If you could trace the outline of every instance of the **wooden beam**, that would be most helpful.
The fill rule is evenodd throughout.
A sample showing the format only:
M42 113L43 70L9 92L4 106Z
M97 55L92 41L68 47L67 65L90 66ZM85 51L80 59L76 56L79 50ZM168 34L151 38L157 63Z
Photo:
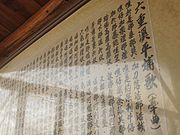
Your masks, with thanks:
M91 0L64 0L58 7L43 20L36 25L26 33L21 34L22 38L19 38L10 44L5 48L5 47L0 46L2 50L1 49L0 56L0 68L1 68L16 56L24 50L41 37L57 25L68 17L88 2ZM0 45L4 45L5 44L1 44L0 42ZM7 46L7 43L6 44Z
M0 44L0 54L2 54L2 51L6 49L12 45L18 40L21 39L21 40L25 38L27 33L30 31L40 23L51 13L64 1L62 0L51 0L43 7L33 16L29 19L14 32L9 36L3 40Z

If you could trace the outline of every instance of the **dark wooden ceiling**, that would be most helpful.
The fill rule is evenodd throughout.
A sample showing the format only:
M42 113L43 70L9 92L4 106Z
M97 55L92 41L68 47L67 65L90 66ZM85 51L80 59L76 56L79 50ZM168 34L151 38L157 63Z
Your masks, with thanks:
M29 46L43 35L54 27L59 23L62 21L90 0L0 0L0 68L4 66L6 64L26 48Z
M21 25L29 18L34 15L37 11L45 5L49 0L0 0L0 41L2 41L4 39L14 31Z

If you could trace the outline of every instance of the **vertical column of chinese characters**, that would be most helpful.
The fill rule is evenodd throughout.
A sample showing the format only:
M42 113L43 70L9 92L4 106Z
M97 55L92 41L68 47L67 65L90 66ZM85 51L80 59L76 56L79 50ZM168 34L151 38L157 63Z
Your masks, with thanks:
M106 59L105 60L105 67L103 67L104 72L106 72L106 73L103 79L106 79L104 80L103 80L104 84L106 81L105 80L107 80L106 86L105 83L104 85L105 91L103 92L104 94L101 98L101 103L103 107L103 111L102 109L103 115L102 119L103 121L103 126L106 130L108 126L112 128L110 130L105 132L105 133L108 132L107 134L110 134L110 131L113 135L114 131L114 118L112 118L113 117L114 117L112 113L111 117L112 115L111 119L110 121L109 119L109 117L111 113L112 108L110 106L109 108L109 103L111 104L109 101L112 99L113 101L113 96L109 94L112 94L112 73L111 69L112 61L112 49L110 39L110 25L111 27L110 21L111 19L107 13L103 18L104 26L104 53ZM113 104L114 104L113 102L112 103ZM112 120L112 123L111 121Z
M133 80L132 82L131 62L127 63L129 64L125 64L125 83L126 102L127 103L126 107L127 113L128 111L127 116L128 122L127 129L130 134L135 132L135 124L134 122L135 120L133 108L133 99L132 86ZM136 45L135 34L133 29L134 27L134 22L132 12L132 6L133 2L130 0L129 0L125 3L126 13L125 11L126 16L127 36L126 35L128 46L130 49L129 55L129 59L136 59L137 52Z
M59 120L58 126L59 130L58 128L58 133L63 134L65 129L64 125L65 121L64 119L65 113L64 115L65 111L64 112L65 108L65 99L64 95L63 80L63 76L64 78L63 72L64 60L63 62L64 52L63 45L64 45L63 41L61 41L59 47L59 51L58 49L59 53L59 72L60 70L58 78L60 90L59 94L59 96L62 91L62 95L60 101L61 99L62 103L60 106L61 106L60 108L61 112L59 111L61 117L60 118L60 122Z
M6 120L5 122L4 120L5 129L4 130L7 135L9 127L8 124L9 119L8 121L8 115L4 115L4 117ZM7 79L5 79L5 85L3 86L5 86L4 90L8 90L8 86L9 80ZM9 110L10 105L9 100L7 106L6 104L6 109L4 109L4 113L7 113ZM5 99L9 98L8 97L5 93L4 96L5 94ZM9 92L8 95L10 96Z
M123 104L124 100L123 99L122 83L122 74L119 72L121 71L120 69L122 66L121 62L120 64L121 57L122 59L121 54L123 54L124 53L120 53L121 48L120 44L121 42L120 40L122 35L120 34L119 30L122 25L121 23L123 22L120 22L124 20L120 19L123 15L123 11L121 10L119 10L120 9L122 5L120 5L120 6L118 9L118 10L112 10L111 13L111 23L112 29L111 27L112 39L112 45L113 54L112 52L113 60L113 66L111 70L113 71L113 80L114 84L113 91L114 91L113 93L114 97L117 97L114 100L114 111L115 121L116 133L114 134L120 134L121 130L123 135L123 128L125 128L123 125L125 121L123 119ZM125 48L124 52L126 50Z
M52 48L48 50L47 53L47 66L48 64L47 71L47 75L48 83L46 89L47 87L45 94L49 95L45 98L46 102L45 100L46 108L46 112L47 114L45 115L50 116L46 118L47 123L46 124L47 127L46 128L44 134L51 134L50 132L51 130L51 126L54 125L50 122L52 122L52 113L53 111L51 107L52 107L51 104L52 103L51 100L53 97L52 92L53 88L52 90L53 83L52 78L54 79L52 75L53 73L52 69L53 65L53 61L55 61L51 58L54 57L52 51L53 53L53 49Z
M36 77L35 76L36 80L40 81L36 84L37 89L36 87L37 91L38 96L39 95L41 90L40 83L41 85L41 78L40 74L41 76L40 72L41 72L39 69L39 64L40 60L39 62L39 57L36 57L35 62L35 66L34 73ZM41 103L40 102L40 104L41 104Z
M98 21L92 23L92 28L93 32L94 32L92 37L93 45L93 52L92 56L94 56L93 59L93 68L92 66L93 72L92 70L93 76L93 91L94 95L93 100L94 104L93 105L94 111L93 115L94 114L93 118L94 120L95 134L98 135L100 134L100 110L99 105L100 101L99 92L99 79L98 77L99 73L94 73L96 71L96 67L98 66L99 58L98 51L99 45L98 47L98 42L102 42L97 40L99 40L98 37L99 29L98 31L98 26L102 24L97 25Z
M12 134L12 125L10 125L10 123L12 120L12 116L13 112L12 112L14 101L14 89L13 78L12 78L10 79L9 80L9 84L8 88L11 92L11 97L10 101L9 112L11 112L9 115L8 121L9 127L9 128L8 131L9 129L8 134L12 135L10 134Z
M41 77L42 79L41 72L41 68L40 70L42 63L40 59L41 55L38 57L37 56L36 62L37 60L36 71L38 78L39 81L38 86L38 93L40 96L41 92L41 86L42 82L40 81L42 81Z
M15 81L16 73L14 73L10 76L12 76L10 80L9 81L9 90L11 91L11 95L12 97L10 101L11 102L10 105L10 110L11 114L9 114L9 122L7 123L14 122L14 120L15 116L14 118L15 113L13 108L16 106L14 106L16 103L16 86ZM14 131L14 126L13 125L9 125L9 133L10 135L15 133L13 133ZM0 97L1 99L1 101L4 101L2 99L4 99ZM1 85L1 81L0 79L0 83ZM1 91L0 93L1 95Z
M68 112L69 112L68 123L69 128L68 129L69 134L75 133L74 132L74 114L73 113L74 105L73 101L74 103L73 96L74 98L74 94L72 90L72 89L68 89L68 109L69 107Z
M68 104L66 100L67 100L67 95L68 97L67 93L67 89L64 89L64 93L63 94L65 102L64 103L64 110L63 108L64 112L63 110L64 122L64 134L68 134L68 112L67 114L68 110Z
M128 53L127 50L127 46L126 35L125 20L124 10L123 5L120 5L117 10L119 13L118 17L119 21L119 27L118 25L119 29L120 38L121 48L122 55L121 58L124 63L128 57L127 54Z
M135 99L135 106L136 120L136 124L138 125L136 125L138 132L141 132L138 134L142 133L140 134L144 134L145 130L144 118L143 109L143 105L144 107L143 101L141 95L142 95L140 89L141 91L141 87L139 77L140 77L139 73L140 69L139 71L140 67L138 66L140 66L139 62L134 62L133 66L132 64L133 80L133 87Z
M76 34L74 36L74 52L73 50L74 54L74 76L73 74L74 80L74 89L76 92L77 93L79 89L79 79L78 81L79 77L79 65L78 67L79 61L79 34L77 31ZM77 96L77 98L79 94L78 92ZM78 101L78 98L77 99ZM78 129L77 130L78 132Z
M17 96L18 92L17 94L18 84L17 82L18 78L18 72L16 72L15 74L14 72L14 75L15 79L14 77L12 87L13 89L14 97L12 103L13 101L12 111L12 115L13 123L14 123L11 128L11 134L14 134L15 132L14 133L15 129L15 124L17 109L16 111L17 107ZM0 82L1 84L1 79Z
M117 106L117 122L118 122L117 124L118 128L117 126L118 133L116 134L121 134L123 135L124 133L125 127L125 123L124 116L123 116L125 112L125 109L124 111L123 107L125 100L123 98L124 93L122 87L123 89L122 80L122 76L121 72L120 65L119 66L115 71L115 80L117 87L116 86L117 92L118 97L117 95L117 102L116 100Z
M55 55L54 61L55 61L54 67L55 69L55 77L54 75L55 81L55 86L59 92L60 89L59 88L59 78L60 70L59 65L60 61L59 56L60 55L59 48L60 47L59 42L55 47L54 55Z
M49 80L50 76L50 71L49 73L50 67L49 69L50 65L50 51L48 50L46 54L46 68L47 66L46 74L47 72L46 76L47 80L46 87L46 91L48 91L49 86L50 82L50 78Z
M100 130L98 130L98 134L101 134L103 131L103 119L102 114L103 116L103 110L105 107L105 102L103 98L105 97L103 97L105 93L104 89L105 91L105 77L106 77L104 73L105 73L104 63L105 61L105 56L104 54L105 50L104 45L105 47L103 38L104 36L103 21L103 17L99 17L97 21L97 25L96 27L97 31L96 35L97 33L97 59L98 57L97 62L98 64L95 65L95 67L99 66L97 67L101 70L99 71L98 72L98 73L96 73L95 77L96 79L97 77L97 82L99 82L97 86L98 91L97 94L98 94L97 99L97 104L96 109L97 107L98 111L96 114L98 121L98 125ZM95 73L96 71L97 72L97 68L96 70L95 68Z
M33 60L35 61L34 74L36 79L35 79L37 83L34 85L35 93L36 97L37 96L39 95L40 87L39 88L40 84L39 86L40 82L40 81L39 77L40 79L39 75L39 57L35 57L37 58ZM37 116L36 114L37 120L37 127L36 127L38 131L36 132L41 132L41 130L40 117L41 117L39 113L38 114ZM42 101L39 101L39 102L35 104L35 108L34 108L36 111L41 112L41 103L40 102Z
M126 62L125 61L127 58L127 50L126 33L125 28L124 9L123 5L120 5L117 10L118 12L118 23L119 21L118 26L120 39L121 51L121 58L122 62ZM118 116L119 132L120 134L124 135L126 130L126 125L124 117L125 116L125 112L124 108L125 100L123 99L125 94L123 90L125 88L123 88L119 95L120 99L118 101ZM124 76L122 73L121 76ZM120 87L124 87L123 85ZM121 64L122 66L122 63Z
M55 63L54 64L55 60L54 57L55 59L54 51L55 53L55 49L53 46L50 50L50 65L49 69L50 67L49 73L50 71L50 79L49 77L50 81L50 85L53 86L55 86L55 77L53 76L56 76L55 71L55 67L54 69Z
M67 44L68 40L66 38L66 40L61 42L63 52L62 50L62 66L61 64L62 68L62 73L61 77L62 79L62 83L61 85L63 89L64 104L63 108L64 124L64 129L63 133L66 134L68 133L68 118L67 120L68 116L68 111L67 113L68 109L67 111L68 105L66 101L67 99L67 90L65 84L66 86L66 81L67 73L66 75L67 60L67 50L66 52L67 48Z
M74 44L73 52L74 56L73 54L74 58L73 57L74 63L73 61L74 65L74 70L73 74L74 82L75 100L74 99L75 103L75 107L74 109L76 113L75 114L75 133L79 135L81 130L80 129L80 114L79 116L80 112L80 104L79 97L80 99L79 95L80 96L79 92L80 94L79 89L79 81L78 83L79 75L79 65L78 67L79 61L79 34L77 31L76 34L74 36L74 41L73 46Z
M56 78L55 76L56 81L56 85L58 88L58 78L59 80L58 75L60 71L59 68L60 70L59 65L60 60L59 57L60 53L59 50L59 46L60 48L59 42L55 47L55 62L56 74Z
M39 83L40 85L40 78L38 76L39 72L40 72L38 68L39 68L39 64L38 66L39 62L39 58L38 57L34 59L34 67L33 72L35 80L38 80L37 84L33 84L35 88L36 89L35 94L39 94L40 89L39 85L40 87ZM26 73L25 78L27 75ZM37 60L37 58L38 58L38 59ZM27 66L27 65L26 64L26 66Z
M42 73L43 71L43 64L42 59L42 55L41 53L40 58L39 56L36 60L38 64L37 65L36 70L38 71L37 74L39 77L40 75L39 82L39 94L41 95L42 94L43 84L44 77Z
M37 87L38 91L38 96L41 95L42 95L42 90L43 86L42 87L43 83L43 79L44 77L42 73L43 72L42 67L43 63L42 62L42 54L36 58L36 75L39 81L39 83L37 85L38 89ZM39 121L39 130L41 134L43 131L43 120L41 119L44 114L43 115L44 109L44 105L43 107L44 100L43 102L43 97L41 96L39 99L39 105L38 107L40 110L39 118L40 116Z
M96 92L93 97L93 111L94 109L93 118L94 122L95 132L94 130L95 135L99 135L99 106L98 108L99 100L99 96ZM93 90L96 89L97 89L97 77L93 82L94 85Z
M10 101L10 108L9 106L11 114L9 114L9 119L8 117L9 121L8 123L10 123L12 118L13 113L12 110L12 109L14 101L14 97L15 99L14 94L13 83L13 79L12 77L9 81L9 84L8 89L11 90L11 95L12 99ZM9 134L12 134L12 125L9 125ZM13 73L12 76L14 76Z
M92 99L91 101L92 97L92 96L90 92L88 92L87 95L87 135L92 135L93 133L93 124L92 111Z
M95 26L93 21L92 25L88 26L87 25L86 31L87 29L87 41L86 41L88 45L86 49L86 56L87 60L86 65L87 65L86 72L88 76L86 77L88 78L87 81L88 95L89 95L87 99L88 99L87 104L88 117L87 115L88 122L87 124L88 126L88 134L90 135L94 135L95 133L95 128L94 121L95 123L94 114L94 99L93 101L94 97L93 82L94 78L93 71L93 58L96 53L95 46L96 46L95 37ZM94 63L96 61L95 59ZM94 56L93 54L94 52Z
M92 99L93 117L92 115L93 119L93 126L95 130L94 132L93 130L93 134L96 134L94 135L98 134L98 120L97 115L98 117L97 113L98 115L98 109L97 107L98 101L97 99L99 98L97 93L98 91L97 82L97 78L94 74L94 69L95 67L93 66L96 66L97 60L97 53L96 48L97 50L96 35L95 37L96 33L95 23L94 20L91 24L90 28L91 36L92 47L91 58L92 62L90 63L92 63L91 68L91 76L93 79L91 82L92 91L93 95Z
M29 122L30 121L28 115L29 117L29 113L28 109L29 109L27 104L28 104L27 102L25 112L25 117L26 115L24 122L24 134L27 134L28 130L28 126ZM26 82L30 83L29 80L30 82L28 75L29 77L29 71L30 73L29 68L30 68L29 63L26 67L26 75L25 76L26 80L24 81L28 81ZM25 90L27 94L28 92L30 89L28 89L32 86L28 85L24 88L24 92Z
M97 58L98 64L94 66L98 66L99 70L100 70L99 72L96 68L95 71L98 72L95 76L96 78L97 76L97 82L99 82L98 89L100 90L97 92L98 96L98 102L97 107L99 110L97 114L98 115L99 127L102 130L99 130L99 134L102 134L103 131L104 133L107 126L108 126L107 123L105 123L107 120L107 116L106 118L107 112L105 108L106 108L105 94L107 95L105 90L106 70L105 49L106 49L105 46L104 35L104 26L103 28L104 23L104 19L103 17L99 17L97 21L97 41L98 45L97 48L98 55L97 53L98 60ZM104 116L106 117L103 117Z
M63 84L65 88L65 98L64 96L65 100L65 128L66 126L65 131L66 134L70 134L71 128L70 123L71 115L73 114L70 114L70 102L71 102L70 98L69 79L69 46L70 40L69 42L68 36L65 40L64 48L63 52L64 51L63 55L64 54L63 60L64 60L63 72L64 80Z
M16 116L16 111L15 111L17 104L16 103L17 99L16 101L17 95L17 91L16 93L17 87L17 83L16 82L17 76L17 72L12 74L14 78L11 78L11 81L10 90L12 90L12 94L13 96L11 100L12 106L11 107L10 122L12 121L14 123L16 118L15 114ZM10 135L14 134L14 132L15 124L11 125L9 131L10 129ZM0 83L1 85L1 81L0 79Z
M48 50L46 54L47 54L46 57L47 63L46 61L47 67L46 74L47 72L46 76L47 80L46 86L46 90L45 93L48 93L50 86L50 81L51 83L50 78L50 71L49 73L50 67L50 50ZM47 105L47 107L46 110L48 107Z
M73 102L73 98L74 96L72 88L72 80L73 82L72 75L72 71L73 53L72 55L73 51L72 53L73 42L73 38L71 35L68 40L69 40L68 47L68 67L67 65L68 73L68 82L67 86L68 90L68 93L69 97L68 95L69 109L69 117L68 119L69 123L68 121L69 127L69 134L72 134L74 130L74 116L73 111L74 107Z
M8 127L9 121L9 114L7 115L6 116L7 119L6 120L7 128L6 133L9 134L9 125ZM9 87L10 81L11 80L7 79L6 88L6 90L9 90ZM7 108L6 112L10 111L11 102L9 101L7 102L10 103L6 106ZM12 96L9 92L9 96L11 97Z
M68 76L69 83L68 84L68 88L72 90L73 88L73 64L74 60L72 59L74 58L73 55L73 37L72 35L69 39L69 45L68 58L69 62L68 60L68 69L69 67L68 72L69 73Z
M107 111L107 102L106 95L104 94L102 94L100 98L101 98L101 106L102 116L101 114L102 120L102 130L105 129L103 130L107 129L108 125L108 118L107 114L108 116Z
M93 21L91 25L91 29L92 39L92 46L93 50L92 48L93 52L92 50L92 56L93 62L91 63L96 64L97 62L97 54L96 50L97 46L96 39L95 33L96 34L95 22Z
M59 56L60 61L59 64L60 72L59 77L59 81L60 91L62 91L62 102L63 100L62 107L62 117L63 115L62 120L62 126L61 130L62 128L61 132L63 135L66 131L66 127L65 123L66 119L65 120L65 115L66 111L65 113L66 106L65 102L66 98L66 95L64 85L64 77L65 79L64 72L64 56L65 58L64 53L65 52L64 49L65 45L64 47L64 42L62 41L60 42L59 53L60 53Z
M125 98L126 104L125 108L126 106L126 110L127 126L127 132L129 133L134 132L135 127L133 121L133 111L132 96L131 86L130 73L130 69L128 65L129 64L125 64L124 68L123 69L123 70L125 77L124 83L125 87L124 85L125 93Z
M86 102L87 104L87 135L92 135L93 133L93 120L92 116L93 118L92 113L92 96L91 81L90 76L91 78L90 74L91 76L90 71L91 61L90 57L91 58L90 50L91 52L90 39L90 30L89 26L86 26L85 31L85 64L86 62L85 71L85 78L86 82L87 96Z
M58 126L58 122L60 118L59 116L60 102L61 104L60 93L57 89L57 92L54 93L54 97L56 97L57 101L56 100L55 113L54 126L54 131L53 132L55 135L58 134L59 127ZM62 95L62 90L61 93Z
M103 68L102 72L103 72L101 77L100 82L101 98L100 96L101 100L101 109L102 115L101 113L102 121L102 128L105 134L107 131L105 130L109 127L108 120L108 106L107 108L108 100L107 96L109 92L108 90L107 92L107 86L106 82L107 78L107 74L106 74L108 70L107 63L108 65L108 59L109 61L111 54L110 45L109 24L110 26L109 21L109 16L107 13L103 18L103 34L104 38L103 45L103 53L104 57L103 55L104 60L103 65L102 69Z
M54 94L54 89L53 91L52 86L55 87L55 76L54 78L55 74L55 67L54 69L55 63L55 50L54 46L49 50L50 52L50 56L49 54L50 58L50 63L49 76L50 74L49 79L51 80L49 80L50 82L49 87L50 85L49 90L48 94L50 95L50 101L48 107L49 107L48 111L49 109L50 118L49 116L49 121L48 125L49 125L47 133L51 134L49 135L53 134L54 126L53 127L54 123L54 117L53 113L54 115L54 110L52 104L53 106Z
M114 72L118 66L117 62L118 63L120 61L119 56L119 47L117 26L117 12L116 10L112 10L110 14L109 23L110 24L109 27L110 32L111 52L110 60L107 67L108 72L107 73L107 78L108 82L107 84L109 91L108 96L109 114L109 118L110 134L112 135L116 134L116 125L118 122L117 118L116 120L117 114L117 110L118 106L115 103L117 102L116 93L117 95L116 87L115 76Z
M20 85L18 95L19 95L18 98L17 114L17 118L16 123L17 127L16 128L16 134L18 134L22 135L23 134L24 122L24 116L25 110L24 112L25 102L26 104L25 99L25 97L23 91L26 84L26 83L23 79L23 75L25 72L24 73L25 69L24 67L23 67L20 72L20 78L24 81L20 81Z
M84 91L81 91L80 93L80 97L81 105L80 110L81 112L80 113L82 114L81 118L81 122L80 126L81 130L81 135L87 134L86 133L86 126L87 128L86 122L86 118L85 114L86 116L85 112L86 114L85 109L86 111L85 105L85 101L86 101L85 97L86 95Z
M58 134L59 126L58 128L58 123L59 119L61 119L59 116L59 112L60 106L59 108L61 101L59 91L58 87L57 89L58 85L58 81L57 83L58 77L58 71L59 73L58 68L59 56L58 58L59 51L58 53L59 44L55 46L55 49L54 53L55 57L54 62L55 60L54 68L56 68L56 69L55 73L56 71L56 76L54 76L55 78L55 86L54 86L56 91L54 91L54 96L57 101L56 100L55 109L55 113L54 126L54 130L53 132L55 135Z
M81 91L85 91L84 92L86 91L85 86L85 79L84 81L85 75L85 33L83 29L80 31L80 75L81 81L80 82L81 88L80 86Z
M26 127L25 124L26 117L27 118L26 116L27 110L26 111L27 107L27 93L26 93L29 86L30 86L29 83L30 82L32 84L33 84L33 80L29 81L27 79L28 78L27 75L28 68L27 70L27 65L25 65L23 71L24 69L23 73L24 72L22 76L23 78L24 85L21 92L22 92L22 101L21 105L22 104L21 113L22 127L23 125L22 131L22 133L23 135ZM33 70L34 68L35 70L35 60L33 65L32 63L32 67L31 71L32 71L31 73L31 77L30 77L31 79L36 77L35 76L35 75L32 70Z
M44 84L43 88L44 87L42 92L43 92L44 95L47 91L48 89L48 56L46 51L43 56L44 58L43 57L44 61L43 59L44 67L44 72L43 70L44 76L44 83L43 86ZM44 106L44 110L46 110L46 106ZM44 103L45 105L45 100Z
M64 103L63 99L64 101L63 96L63 91L61 91L63 90L59 91L59 110L58 114L59 112L58 123L58 135L61 134L63 134L64 126L63 114L63 110L64 108L63 107Z
M79 96L79 92L76 88L75 90L75 108L74 109L76 113L75 114L75 119L74 117L75 121L75 133L78 135L79 135L81 130L80 129L80 114L79 116L80 112L79 114L80 110L79 108L80 108Z
M37 77L35 73L36 61L35 60L32 60L32 69L31 70L30 78L31 78L30 83L32 84L32 87L33 88L32 91L35 96L37 94L37 89L35 88L37 84L40 83L38 82L39 80L36 78ZM26 80L25 76L26 76L26 67L24 67L25 68L24 75L23 75L23 79ZM26 88L27 85L27 83L25 84L25 88ZM25 81L25 82L27 82ZM25 89L24 90L25 90Z
M6 115L4 115L4 116L6 120L5 122L4 120L4 134L6 134L8 129L8 125L7 120L8 116ZM4 88L5 86L4 90L7 90L7 84L8 82L6 78L4 82ZM21 116L19 113L19 117L18 121L22 120L21 119L20 116ZM4 108L4 112L8 112L7 111L8 106L5 110ZM18 128L20 128L21 125L20 124L19 122L18 125L19 127ZM7 97L6 94L4 94L6 100ZM19 130L18 133L19 131L20 133L20 129L17 129ZM19 112L20 114L20 110L18 110Z
M79 97L79 93L78 88L79 90L78 83L79 72L78 70L79 58L78 60L79 56L78 57L79 50L78 52L79 45L78 40L79 42L79 34L77 31L73 36L73 62L72 76L73 80L73 90L74 96L73 100L74 104L74 134L79 134L80 130L80 121L79 114L80 108L79 110L80 104Z
M63 86L63 41L61 41L59 45L59 50L58 48L59 56L59 62L58 66L59 70L58 81L58 87L59 85L60 90L64 92L63 90L65 90L61 87Z
M59 87L59 82L60 78L59 78L61 70L60 72L60 65L59 67L60 60L59 56L60 54L59 47L60 49L60 44L58 43L55 47L55 53L54 51L55 57L55 63L54 68L56 69L55 72L56 75L54 76L55 78L55 87L57 87L58 91L60 90Z
M81 28L80 35L80 46L79 51L80 55L79 53L80 63L79 62L80 66L80 69L79 67L80 75L79 73L80 79L79 78L80 92L81 104L81 108L80 110L82 115L81 118L81 126L80 124L81 131L81 135L87 134L87 120L86 116L87 118L86 102L85 104L86 99L86 95L85 80L84 81L85 75L85 31L82 29Z
M32 66L31 68L32 63L31 63L27 65L28 69L28 73L29 75L27 79L29 83L30 81L31 83L31 74ZM33 106L31 101L28 101L28 103L29 115L32 116L34 112L33 111L32 105ZM30 121L28 123L29 127L28 125L28 131L32 125L33 128L33 119L34 121L33 117L30 117L28 121ZM32 94L33 85L30 85L29 88L29 92L31 92ZM32 133L31 129L30 132L29 130L30 134Z
M64 53L62 54L64 54L63 61L63 65L64 63L63 68L63 72L64 78L63 76L64 80L63 78L63 83L66 89L67 89L68 85L68 81L69 83L68 78L68 56L69 42L68 38L66 38L64 43L63 48Z
M147 89L148 97L148 109L151 114L150 127L151 125L151 131L154 131L160 129L161 125L161 120L158 114L158 107L157 107L159 103L157 99L157 95L159 87L157 83L158 80L157 79L155 68L155 63L154 65L155 60L154 56L155 52L154 48L152 45L152 40L150 35L151 35L149 27L148 14L147 0L138 0L136 4L135 13L137 15L138 33L139 37L139 41L141 45L141 54L143 58L142 70L145 75L145 80L144 78L145 84L144 84L146 91Z
M98 28L97 32L98 40L97 38L98 44L98 52L97 50L98 54L97 52L98 59L98 63L102 63L104 59L103 54L103 39L102 38L103 34L102 29L103 31L102 24L102 17L100 17L97 21L97 30Z
M42 91L43 96L44 95L47 89L47 84L46 86L47 82L47 59L46 55L47 57L47 52L44 52L42 56L43 58L42 59L43 67L42 70L43 68L42 74L43 78ZM43 98L43 104L42 102L43 106L43 116L47 115L46 114L46 106L45 101L46 103L45 98L44 96ZM42 126L43 124L42 133L44 133L46 129L45 128L46 119L47 118L43 119L42 123L43 122Z
M12 109L12 113L13 123L14 123L11 128L11 134L14 134L15 132L15 123L17 111L16 108L17 110L17 100L18 92L17 94L18 87L18 83L17 83L19 71L18 71L13 74L14 76L13 81L12 79L13 82L11 88L12 89L14 94L13 93L14 96L12 100L12 105L13 103ZM0 97L2 101L3 99L3 97L1 97L1 88L0 91ZM0 84L2 84L2 80L0 77ZM1 129L1 125L0 127Z
M43 78L42 90L42 94L44 94L46 87L47 82L46 84L47 79L46 76L47 72L46 74L47 67L45 66L47 66L46 61L47 63L46 56L46 52L44 52L42 56L43 57L42 60L42 72L43 76L42 80ZM44 107L44 109L45 109L45 108Z
M127 31L128 35L127 36L129 43L128 42L130 49L130 57L134 59L136 59L137 53L136 41L135 34L133 28L134 30L134 23L133 16L132 11L133 13L132 5L133 7L133 2L130 0L128 0L125 5L126 9L126 17L127 23L126 21L127 27Z
M119 40L121 47L120 45L121 51L121 58L122 62L124 62L126 61L127 57L127 46L125 26L125 20L124 9L123 5L120 5L117 10L118 12L118 27L119 31L120 41ZM125 92L123 91L124 87L122 84L123 89L122 90L121 92L120 90L120 99L118 101L118 116L119 132L120 134L124 135L126 131L126 126L125 111L124 107L125 103L125 100L123 99L125 96ZM121 76L124 76L124 74L121 74ZM121 63L121 64L122 65L124 63ZM123 82L125 82L124 80Z

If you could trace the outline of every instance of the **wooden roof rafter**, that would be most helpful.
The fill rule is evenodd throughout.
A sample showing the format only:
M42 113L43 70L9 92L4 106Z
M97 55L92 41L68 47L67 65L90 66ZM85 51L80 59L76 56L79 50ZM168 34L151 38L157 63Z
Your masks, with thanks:
M89 1L91 0L49 0L42 8L31 17L15 31L12 33L2 41L0 43L0 66L2 67L22 51L29 46L47 32L74 12Z

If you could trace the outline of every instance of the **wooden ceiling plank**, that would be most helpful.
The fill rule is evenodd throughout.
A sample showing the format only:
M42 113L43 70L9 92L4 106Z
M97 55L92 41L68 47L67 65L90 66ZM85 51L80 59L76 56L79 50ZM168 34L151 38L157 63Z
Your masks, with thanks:
M16 56L33 43L54 27L65 19L81 7L85 4L91 0L63 0L65 1L61 3L63 4L59 4L59 6L52 12L42 21L35 26L32 30L27 33L21 38L20 38L7 48L6 47L5 49L1 48L0 49L4 49L0 52L0 68L1 68Z
M26 11L22 5L17 2L15 1L17 0L6 0L4 3L7 7L11 9L15 12L16 12L22 16L26 19L30 17L32 15Z
M7 29L7 28L0 24L0 35L1 37L5 37L12 32Z
M11 34L0 43L0 54L1 54L3 50L8 48L9 47L13 45L13 43L14 43L20 39L24 39L22 38L25 37L28 32L30 32L34 27L40 23L52 12L64 1L62 0L50 0L47 4L40 9L36 14L29 19L14 32Z
M6 6L4 4L0 3L0 15L2 20L6 20L7 22L8 24L8 22L12 24L12 25L16 27L23 23L25 20L25 18L15 12Z
M43 6L50 0L35 0L38 4L39 2L39 5Z
M32 15L38 11L41 7L41 5L39 5L36 1L32 0L17 0L18 3L23 7L24 7L25 10Z
M3 19L1 15L0 16L0 24L7 28L8 30L12 32L16 29L16 25L13 24L7 20Z

